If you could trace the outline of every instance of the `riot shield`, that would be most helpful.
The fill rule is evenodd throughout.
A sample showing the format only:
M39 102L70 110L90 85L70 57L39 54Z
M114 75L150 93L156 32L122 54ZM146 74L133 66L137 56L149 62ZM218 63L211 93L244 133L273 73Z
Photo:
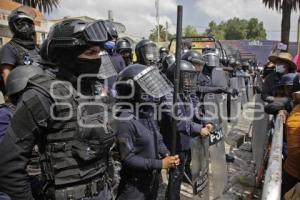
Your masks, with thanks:
M264 106L264 102L261 98L260 95L256 95L255 98L255 110L253 123L252 132L252 144L253 158L256 164L256 172L259 177L260 169L262 168L263 162L264 152L265 148L264 148L267 141L267 133L269 128L268 123L269 125L269 118L268 114L265 113L263 108Z
M208 177L209 165L209 150L208 152L209 144L209 138L200 137L196 137L191 140L191 170L192 176L193 190L193 194L198 196L199 197L203 200L209 200L209 181Z
M217 94L216 97L219 104L219 107L220 109L218 113L219 115L219 119L221 119L223 133L226 135L228 134L228 108L227 100L228 102L227 94ZM221 68L215 68L212 72L212 82L214 86L220 87L229 86L229 78L225 71Z
M204 121L214 123L214 130L211 134L209 140L209 144L210 166L210 172L209 177L212 187L210 187L210 197L216 198L222 195L223 192L227 183L227 167L225 153L224 134L222 128L222 120L220 117L219 113L221 109L218 100L218 95L214 94L206 94L204 97L204 106L205 108ZM223 94L218 94L221 95Z
M253 99L254 92L254 88L253 77L251 76L249 76L247 84L247 91L248 101L252 101Z
M239 92L241 95L241 108L243 108L243 106L246 102L247 104L248 99L247 98L247 94L245 81L245 77L241 76L236 77L238 78L238 88Z
M242 101L241 97L242 95L240 92L239 95L235 96L236 97L230 96L230 100L229 105L230 105L229 112L229 119L231 123L233 126L237 124L239 118L241 113L241 107ZM239 91L240 90L239 85L238 78L236 77L234 77L230 79L230 87Z

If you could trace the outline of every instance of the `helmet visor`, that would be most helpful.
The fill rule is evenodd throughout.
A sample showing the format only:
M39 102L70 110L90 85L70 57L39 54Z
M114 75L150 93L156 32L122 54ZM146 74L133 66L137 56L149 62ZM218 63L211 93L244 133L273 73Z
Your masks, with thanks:
M171 84L170 83L165 77L161 75L157 67L153 66L147 68L134 77L134 79L145 92L153 97L158 98L162 97L172 92L173 89Z
M102 43L108 40L108 38L107 34L108 34L103 21L102 20L98 20L88 25L84 30L84 37L86 42L95 43Z
M157 62L159 59L158 51L155 45L148 45L144 46L141 50L141 52L145 59L152 62Z
M101 64L98 75L96 76L100 79L106 79L117 75L117 72L114 65L113 64L110 57L107 52L101 54Z
M180 76L180 80L181 86L183 90L183 91L187 91L190 92L194 90L196 86L197 76L198 75L194 72L182 71L184 72L181 72Z

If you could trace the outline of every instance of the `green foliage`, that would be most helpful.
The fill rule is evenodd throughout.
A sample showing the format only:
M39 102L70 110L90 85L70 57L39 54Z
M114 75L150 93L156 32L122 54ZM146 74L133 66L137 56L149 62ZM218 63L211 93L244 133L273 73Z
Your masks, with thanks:
M240 19L235 17L235 18L229 20L224 22L223 21L219 24L213 21L210 22L207 29L205 31L204 35L213 36L217 39L220 40L241 40L245 39L254 40L262 40L266 39L266 31L263 26L263 23L258 21L258 19L254 18L249 19L251 20Z
M187 26L183 29L183 34L186 38L187 37L199 36L199 34L197 30L194 26L189 25Z
M256 18L251 18L248 23L247 28L247 39L255 40L266 39L266 32L263 25L263 22L258 22L258 19Z
M53 11L53 8L57 8L60 2L60 0L12 0L15 2L31 7L39 9L40 11L49 13Z
M172 34L171 34L168 32L167 31L163 25L159 25L159 29L160 39L159 41L161 42L166 40L166 33L168 37L167 36L168 40L171 38L172 38ZM150 31L149 39L155 42L157 42L158 36L158 26L155 27L155 28Z

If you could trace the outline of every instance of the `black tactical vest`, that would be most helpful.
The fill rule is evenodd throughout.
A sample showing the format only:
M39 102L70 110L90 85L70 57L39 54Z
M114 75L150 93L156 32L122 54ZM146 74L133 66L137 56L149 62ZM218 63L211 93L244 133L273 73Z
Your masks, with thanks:
M11 41L8 43L15 49L17 53L16 66L21 65L30 65L39 61L40 59L41 61L40 56L38 52L38 48L35 48L31 50L25 48L15 42Z
M55 189L64 188L71 186L83 184L87 183L95 178L101 177L107 170L110 148L114 141L114 134L108 123L101 127L98 125L104 121L104 113L99 106L93 105L85 106L81 103L92 103L96 101L89 101L78 96L74 88L67 82L62 82L54 85L51 90L51 85L58 81L46 76L36 76L29 80L29 87L37 90L49 96L53 101L52 110L52 116L47 125L46 132L44 140L40 146L41 155L40 162L42 167L42 171L47 184L51 186L55 186ZM88 126L84 127L80 125L79 121Z

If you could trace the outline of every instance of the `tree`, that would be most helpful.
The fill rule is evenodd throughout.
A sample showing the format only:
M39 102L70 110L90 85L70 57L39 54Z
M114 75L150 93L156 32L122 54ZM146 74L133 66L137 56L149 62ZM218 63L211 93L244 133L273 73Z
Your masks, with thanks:
M219 40L223 40L224 38L225 33L222 26L223 24L218 25L215 23L217 22L211 21L208 26L210 26L205 30L205 34L203 35L212 36L215 38Z
M263 22L261 22L259 23L257 18L252 18L248 21L247 30L247 39L255 40L264 39L266 38L266 32L263 26Z
M198 36L200 35L197 30L194 26L189 25L185 27L183 31L185 37L189 37Z
M300 9L300 0L262 0L262 1L265 5L266 6L272 9L275 9L282 12L281 31L281 42L288 45L289 43L290 28L291 18L291 14L292 10L297 11L295 10Z
M247 20L241 19L234 17L236 18L230 19L227 21L225 26L224 29L225 34L224 37L227 40L239 40L247 38L247 30L246 32L247 24Z
M45 13L47 12L48 13L52 12L53 8L57 8L60 2L60 0L12 0L14 1L30 7L36 8Z
M166 29L163 25L159 25L159 29L160 37L159 41L161 42L166 40L166 34L168 34L168 38L169 40L172 36L169 32L168 33ZM150 31L149 39L153 41L157 42L157 38L158 30L157 32L158 27L156 24L155 28Z
M250 19L249 21L244 19L234 18L224 22L223 21L219 24L217 24L213 21L210 22L207 29L205 31L204 35L212 36L219 40L224 40L222 39L231 40L240 40L244 39L255 40L262 40L266 39L266 31L263 26L263 23L258 21L258 19L254 18Z

